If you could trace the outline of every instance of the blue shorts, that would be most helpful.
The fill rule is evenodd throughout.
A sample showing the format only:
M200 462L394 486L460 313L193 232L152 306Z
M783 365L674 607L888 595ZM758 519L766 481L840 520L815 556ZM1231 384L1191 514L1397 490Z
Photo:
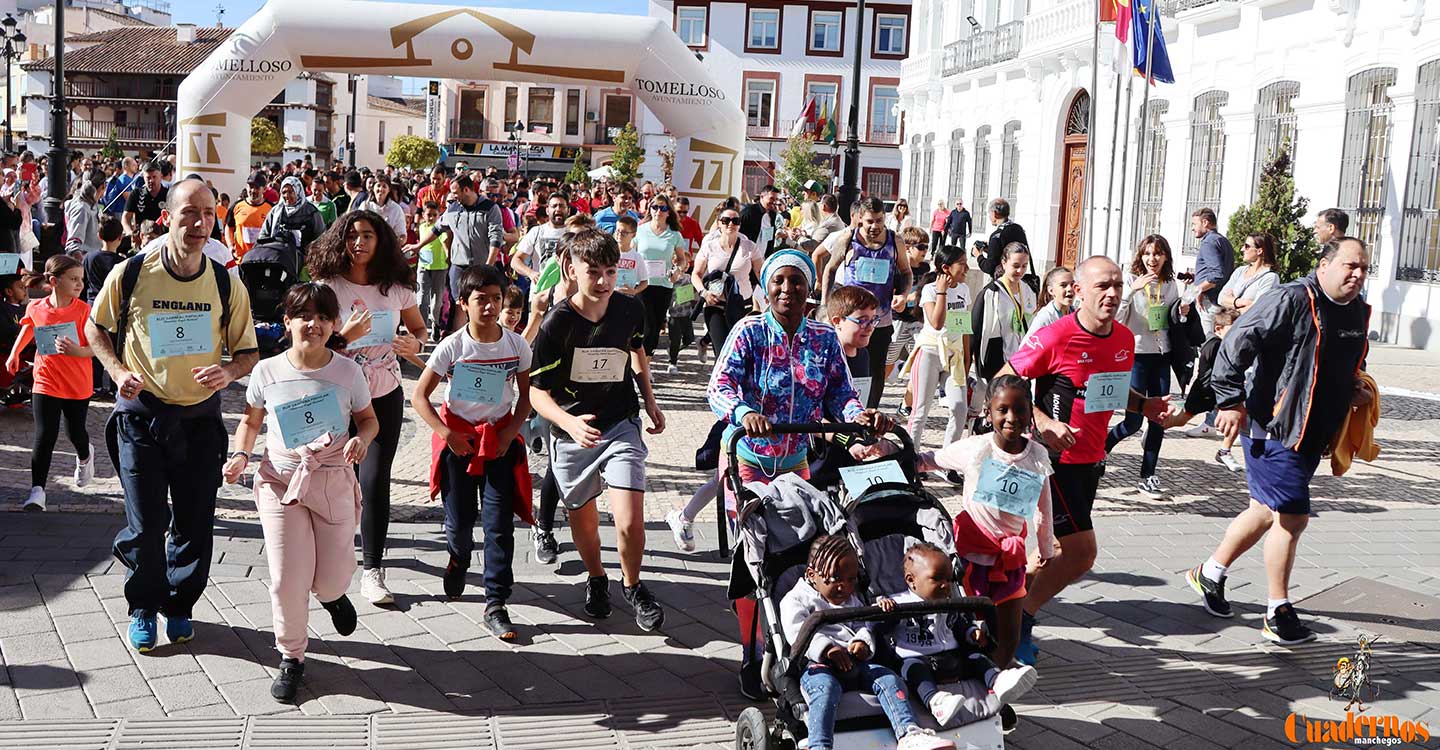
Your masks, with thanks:
M1243 436L1242 442L1245 453L1245 466L1248 486L1251 497L1275 511L1286 514L1309 515L1311 506L1310 483L1322 458L1320 454L1309 454L1287 449L1279 441Z

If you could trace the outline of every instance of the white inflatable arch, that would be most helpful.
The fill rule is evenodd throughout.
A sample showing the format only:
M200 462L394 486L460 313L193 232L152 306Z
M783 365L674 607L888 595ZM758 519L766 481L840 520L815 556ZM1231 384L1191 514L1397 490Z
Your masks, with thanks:
M253 116L302 71L377 74L526 82L530 81L627 87L656 115L678 142L673 183L708 215L715 203L739 192L745 120L738 103L722 89L667 24L653 17L514 9L487 9L349 0L270 0L184 80L178 91L178 174L198 173L234 193L239 193L250 166L250 123Z

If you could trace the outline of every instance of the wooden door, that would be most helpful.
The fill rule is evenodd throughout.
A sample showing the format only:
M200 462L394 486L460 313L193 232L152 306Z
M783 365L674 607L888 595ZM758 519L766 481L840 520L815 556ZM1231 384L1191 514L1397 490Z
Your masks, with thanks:
M1087 152L1087 144L1082 138L1076 143L1067 138L1064 161L1065 168L1063 180L1057 246L1060 250L1057 254L1058 264L1073 270L1079 261L1081 235L1084 209L1085 167Z

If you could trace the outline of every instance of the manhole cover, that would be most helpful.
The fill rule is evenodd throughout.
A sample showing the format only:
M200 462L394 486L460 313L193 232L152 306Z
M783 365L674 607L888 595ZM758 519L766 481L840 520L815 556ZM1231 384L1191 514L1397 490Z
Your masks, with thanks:
M1405 641L1440 645L1440 599L1370 579L1355 577L1305 599L1300 605L1307 613L1324 616L1354 624L1359 631L1384 636L1391 641Z

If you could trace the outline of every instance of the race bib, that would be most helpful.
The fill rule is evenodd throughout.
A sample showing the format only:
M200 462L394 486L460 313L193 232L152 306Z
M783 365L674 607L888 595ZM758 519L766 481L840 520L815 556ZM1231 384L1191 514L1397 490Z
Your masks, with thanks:
M54 355L59 354L57 343L59 338L68 338L75 343L79 343L78 329L74 322L66 322L57 324L36 327L34 333L37 354L43 355Z
M1036 510L1045 478L1039 474L993 458L987 458L983 463L979 479L973 497L975 501L1023 518L1032 518Z
M683 283L675 287L674 298L674 304L681 305L691 302L696 298L696 294L693 285L687 283Z
M215 349L212 334L212 320L210 312L153 313L148 317L151 357L156 358L191 355L211 352Z
M666 267L667 263L663 260L648 260L644 262L644 270L646 278L653 283L659 282L664 283L668 283L668 277Z
M1150 304L1147 309L1147 320L1149 331L1158 331L1168 329L1169 325L1169 306L1162 303L1160 304Z
M497 404L502 401L507 374L504 368L477 363L461 362L455 364L451 376L449 394L450 400L482 404Z
M1091 413L1107 411L1124 410L1128 404L1130 375L1129 371L1094 373L1088 379L1084 396L1086 413Z
M945 318L945 333L953 335L968 335L973 333L972 313L968 310L947 310Z
M590 347L588 348L576 348L574 352L570 377L572 383L613 383L623 381L628 355L620 349L604 347Z
M21 262L21 255L10 253L0 253L0 276L7 275L12 275L17 273Z
M637 271L632 268L619 268L617 272L616 282L617 288L628 288L632 289L638 286L639 279Z
M855 279L861 283L882 284L889 282L891 270L891 263L886 260L875 258L858 258L855 262Z
M873 379L872 377L858 377L852 378L852 383L857 395L857 397L861 404L867 404Z
M894 460L838 468L842 481L848 493L853 496L857 496L875 485L896 483L908 485L909 482L898 462Z
M260 229L259 227L242 227L242 235L245 244L250 245L255 244L259 237Z
M341 413L338 397L333 389L299 398L276 407L274 411L284 446L291 451L316 440L324 435L344 433L348 428L348 421Z
M349 344L348 348L357 348L384 345L393 342L396 334L398 312L394 310L372 311L372 316L370 332Z

